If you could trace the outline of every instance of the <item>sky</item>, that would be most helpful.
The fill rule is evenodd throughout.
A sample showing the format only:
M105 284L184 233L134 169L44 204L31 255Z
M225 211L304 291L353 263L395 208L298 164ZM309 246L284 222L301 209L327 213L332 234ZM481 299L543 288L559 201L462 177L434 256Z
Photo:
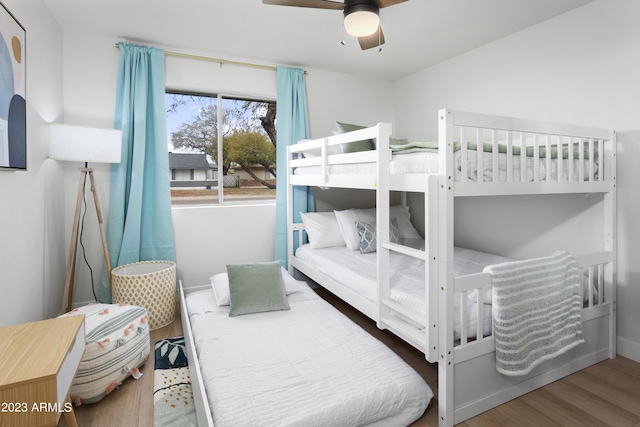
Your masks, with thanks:
M194 100L192 96L184 96L185 104L181 105L173 112L167 114L167 137L168 151L181 152L191 152L190 150L184 149L175 149L172 144L171 133L177 131L181 124L192 121L193 119L198 113L203 104L203 103L198 100ZM168 111L170 104L175 96L180 96L182 95L166 94L165 95L165 101L166 111ZM206 97L213 102L217 102L215 98Z

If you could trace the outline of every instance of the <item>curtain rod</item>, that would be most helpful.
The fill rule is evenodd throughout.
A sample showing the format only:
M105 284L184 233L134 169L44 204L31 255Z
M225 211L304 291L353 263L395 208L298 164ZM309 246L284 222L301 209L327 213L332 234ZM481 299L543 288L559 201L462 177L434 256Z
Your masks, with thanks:
M219 58L197 55L188 54L176 52L168 51L164 51L165 55L185 58L205 61L212 62L217 62L221 64L228 64L248 67L255 68L271 70L275 71L277 67L271 66L251 63L245 62L228 60ZM116 42L115 47L119 49L119 44ZM304 74L308 74L306 70L304 70Z

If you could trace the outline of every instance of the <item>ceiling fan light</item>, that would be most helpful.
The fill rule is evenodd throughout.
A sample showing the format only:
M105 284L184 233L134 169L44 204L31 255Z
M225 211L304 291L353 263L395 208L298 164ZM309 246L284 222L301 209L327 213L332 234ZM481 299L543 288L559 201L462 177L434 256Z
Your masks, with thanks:
M360 37L371 35L377 31L380 21L377 8L372 8L362 4L358 4L356 5L345 8L344 15L344 26L347 33L353 36Z

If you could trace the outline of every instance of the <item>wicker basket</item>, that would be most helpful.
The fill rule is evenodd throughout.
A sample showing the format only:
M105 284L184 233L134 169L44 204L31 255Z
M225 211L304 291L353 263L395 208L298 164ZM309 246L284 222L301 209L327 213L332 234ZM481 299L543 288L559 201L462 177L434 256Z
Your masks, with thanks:
M112 299L114 303L121 303L144 307L149 315L149 326L151 330L157 329L167 325L174 321L176 313L176 263L169 261L143 261L119 266L112 270Z

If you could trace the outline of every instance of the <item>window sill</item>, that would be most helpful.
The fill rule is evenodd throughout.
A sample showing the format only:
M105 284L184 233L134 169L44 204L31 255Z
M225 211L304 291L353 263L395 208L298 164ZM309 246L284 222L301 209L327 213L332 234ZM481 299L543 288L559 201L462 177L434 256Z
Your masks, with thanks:
M172 203L171 210L188 209L207 209L211 208L218 209L223 209L241 207L264 206L276 206L276 199L257 199L253 200L249 199L236 200L226 200L222 203L206 201L185 201L181 203Z

